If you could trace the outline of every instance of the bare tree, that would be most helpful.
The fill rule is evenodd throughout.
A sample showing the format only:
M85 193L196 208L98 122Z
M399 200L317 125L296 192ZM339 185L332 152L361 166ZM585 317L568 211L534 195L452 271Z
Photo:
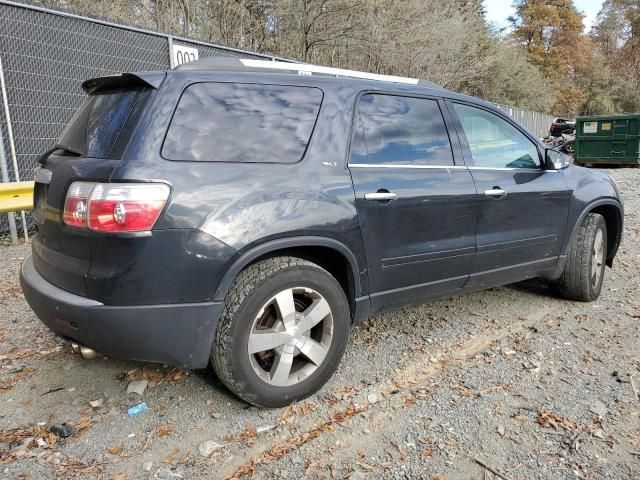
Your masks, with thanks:
M545 102L536 102L534 98L545 98L549 87L542 79L537 69L526 62L516 46L495 37L487 25L480 0L43 0L46 4L71 8L95 15L176 34L190 36L225 45L274 54L307 62L373 72L431 79L446 88L508 103L543 107Z

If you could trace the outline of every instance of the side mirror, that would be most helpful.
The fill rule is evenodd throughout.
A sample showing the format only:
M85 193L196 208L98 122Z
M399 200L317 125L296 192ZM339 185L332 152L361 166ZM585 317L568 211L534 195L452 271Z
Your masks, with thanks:
M565 154L556 150L550 149L546 149L545 156L545 168L551 170L560 170L566 168L571 165L573 161L572 157Z

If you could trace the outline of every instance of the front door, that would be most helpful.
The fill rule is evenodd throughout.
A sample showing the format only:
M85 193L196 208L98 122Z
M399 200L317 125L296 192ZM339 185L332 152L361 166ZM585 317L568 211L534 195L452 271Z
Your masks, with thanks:
M566 228L570 194L562 171L544 169L538 147L526 134L509 121L488 110L460 103L450 103L451 109L456 114L463 133L463 147L478 193L477 260L468 286L472 288L483 288L509 283L533 276L554 268L560 255Z
M439 102L435 99L379 94L366 94L361 97L356 114L350 169L354 185L358 215L364 242L369 274L372 308L376 311L460 289L469 278L475 258L476 192L471 174L464 165L455 165L452 147Z

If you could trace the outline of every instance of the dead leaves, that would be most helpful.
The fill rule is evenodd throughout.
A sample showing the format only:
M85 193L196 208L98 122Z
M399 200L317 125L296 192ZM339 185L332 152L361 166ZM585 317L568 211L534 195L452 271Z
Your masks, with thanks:
M342 400L344 400L352 398L356 396L359 392L361 388L361 387L352 386L350 387L343 387L338 390L338 394L339 393Z
M456 390L457 394L461 397L464 397L469 398L474 396L475 394L472 390L463 385L455 383L454 383L450 385L452 389Z
M247 446L252 446L255 442L255 438L257 435L257 429L253 426L247 426L243 432L239 434L235 435L229 435L224 438L230 442L240 442Z
M250 460L239 466L233 474L225 479L228 480L238 480L246 476L250 477L255 473L255 468L259 465L273 462L296 450L301 446L315 439L323 432L333 431L336 424L341 424L359 413L366 411L367 406L357 406L350 404L345 410L339 411L333 414L325 421L300 434L295 435L284 441L275 445L258 457Z
M83 477L89 475L98 476L102 471L102 464L87 464L61 452L57 448L59 438L48 430L45 424L36 425L0 433L0 442L8 442L18 441L21 443L0 456L0 464L6 464L22 458L37 457L39 461L55 466L56 477Z
M146 438L142 437L137 438L137 442L141 445L137 448L132 450L125 451L125 447L123 443L119 443L106 449L108 454L118 457L102 464L113 464L118 463L126 459L138 456L144 452L150 445L153 437L153 433L149 433Z
M83 478L90 475L95 476L99 476L103 469L102 464L87 464L71 456L61 455L62 459L55 469L57 477L70 477ZM46 458L43 459L49 463L54 463L54 460L61 460L53 458L53 453Z
M156 428L155 433L156 437L161 438L165 438L170 436L173 431L173 427L169 425L161 425Z
M8 443L12 448L6 452L0 453L0 464L6 464L25 457L32 457L37 456L46 450L55 451L58 445L59 437L50 431L49 424L42 422L8 430L0 431L0 443ZM83 417L73 424L74 428L74 432L69 438L76 438L93 425L90 417Z
M407 452L402 446L395 442L391 442L391 444L395 449L389 448L384 451L386 452L392 462L393 463L405 463L407 460Z
M338 389L336 393L326 394L323 399L330 405L335 405L341 401L353 399L362 389L365 385L359 385L357 386L346 386Z
M118 455L122 453L124 449L124 445L121 443L111 447L107 448L107 452L112 455Z
M6 352L0 355L0 361L11 360L16 360L34 357L38 355L48 355L62 349L62 346L57 344L55 341L48 341L38 349L30 348L21 349L13 348Z
M552 412L541 410L540 409L538 417L536 421L539 425L546 427L551 427L555 430L563 429L569 432L573 432L577 430L577 424L565 417L560 416Z
M421 448L420 453L422 460L425 461L431 457L433 457L432 456L434 452L434 448L433 444L430 440L426 439L419 439L418 442Z
M292 425L296 423L300 417L306 417L312 412L314 408L312 404L308 402L306 402L299 404L291 404L285 408L279 419L278 424L283 425Z
M179 448L175 448L166 454L163 459L163 463L168 464L178 463L179 464L184 464L188 463L191 458L190 453L181 451Z
M188 371L177 368L160 368L144 367L132 370L121 376L121 380L128 382L143 380L143 379L158 385L164 383L173 384L181 381L188 375Z
M75 431L72 435L72 436L76 437L86 430L92 427L93 425L92 421L90 416L86 416L79 419L79 420L74 423Z
M39 447L36 438L42 439L40 443L44 442L44 446L54 447L57 440L57 436L50 434L42 424L38 424L0 432L0 443L9 443L10 446L14 445L8 452L4 452L0 457L0 464L6 464L27 456L35 456L30 451Z
M307 402L297 405L292 404L286 407L280 417L278 422L274 425L270 425L257 428L252 425L247 426L244 431L239 434L233 435L227 435L225 438L228 442L241 443L245 446L249 447L255 444L257 436L262 433L273 430L279 425L292 425L296 423L299 417L305 417L313 410L313 406ZM356 389L346 388L344 394L347 395L355 394Z
M279 422L282 423L291 423L295 421L293 413L294 412L294 408L293 404L289 404L284 410L280 417Z
M34 367L27 366L23 368L18 372L4 375L5 376L0 377L0 392L5 392L11 390L19 381L32 375L38 370Z
M417 402L416 397L412 396L414 395L408 394L410 395L405 396L403 400L404 405L407 407L409 407L413 405Z

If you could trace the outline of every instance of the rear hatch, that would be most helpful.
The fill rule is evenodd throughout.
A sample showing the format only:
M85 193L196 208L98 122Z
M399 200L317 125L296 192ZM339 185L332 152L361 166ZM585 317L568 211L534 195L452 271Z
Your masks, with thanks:
M63 213L67 190L73 181L108 181L118 166L142 114L154 91L162 81L161 74L150 74L148 78L138 75L127 74L116 77L107 77L87 81L83 85L89 96L68 125L57 144L40 158L41 167L37 173L34 195L34 215L37 231L33 241L33 257L36 270L47 280L60 288L79 295L86 295L86 278L91 262L90 240L92 232L69 227L63 223Z

